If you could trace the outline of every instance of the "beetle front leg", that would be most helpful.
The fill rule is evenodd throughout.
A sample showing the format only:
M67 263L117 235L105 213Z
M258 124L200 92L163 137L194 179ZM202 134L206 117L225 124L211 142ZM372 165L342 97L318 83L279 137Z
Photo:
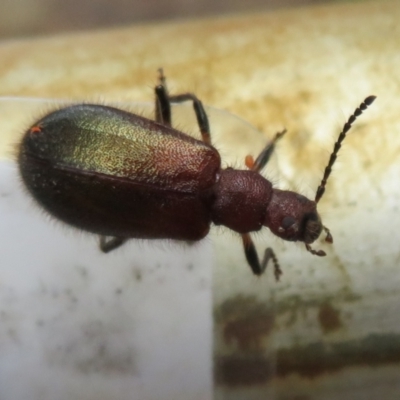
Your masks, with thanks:
M254 274L258 276L264 273L267 267L269 261L271 258L274 265L274 273L276 281L279 281L282 271L280 267L277 259L274 252L271 248L267 248L264 253L264 257L260 265L260 263L256 248L249 234L241 234L242 238L246 259Z
M108 238L105 236L100 236L100 240L99 242L100 248L102 252L107 253L112 251L116 249L125 243L128 239L119 237L114 237Z

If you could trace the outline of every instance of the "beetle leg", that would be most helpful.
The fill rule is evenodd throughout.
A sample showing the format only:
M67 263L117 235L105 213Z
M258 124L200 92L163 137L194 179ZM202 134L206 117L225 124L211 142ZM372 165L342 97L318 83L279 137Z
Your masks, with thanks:
M326 232L326 236L325 241L329 243L333 243L333 239L332 235L330 231L327 227L323 226L323 230Z
M274 273L276 281L279 281L282 271L280 267L277 259L274 252L271 248L267 248L264 253L264 257L260 265L259 258L255 246L250 236L247 232L246 234L241 234L244 247L244 250L247 261L252 270L255 275L259 275L263 274L267 267L269 261L271 258L274 265Z
M274 150L276 142L286 133L286 129L282 130L284 131L277 132L275 136L266 146L261 152L255 161L251 160L253 159L248 159L249 156L246 157L246 164L250 169L254 171L259 172L263 169L270 159L271 156Z
M166 85L166 79L163 73L163 69L161 68L158 70L159 74L159 84L155 88L155 93L156 97L155 104L155 119L156 121L165 125L171 126L171 106Z
M116 237L107 238L106 236L100 236L100 248L102 252L107 253L112 251L124 244L127 240L126 238Z
M174 103L179 103L187 101L192 101L197 120L200 130L203 141L208 144L211 144L211 139L209 123L208 118L202 103L194 94L190 93L184 93L184 94L169 96L169 100Z
M186 93L178 95L169 96L166 84L166 78L161 67L158 71L159 75L159 84L155 87L156 101L155 121L171 126L171 107L170 103L179 103L187 101L192 101L197 120L199 126L203 141L208 144L211 144L210 130L208 118L201 101L192 93Z

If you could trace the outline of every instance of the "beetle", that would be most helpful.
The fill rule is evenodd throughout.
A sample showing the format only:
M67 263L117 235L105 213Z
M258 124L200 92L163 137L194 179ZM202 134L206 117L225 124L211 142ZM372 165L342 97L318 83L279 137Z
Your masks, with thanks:
M287 241L303 242L308 252L317 256L326 256L325 251L312 249L311 245L325 230L327 243L333 241L331 233L322 223L316 206L324 194L328 178L344 138L355 120L375 100L375 96L368 96L346 122L336 142L314 200L310 200L299 193L275 188L260 172L268 162L277 142L286 131L278 132L255 160L250 156L246 157L246 170L227 168L222 170L220 154L212 145L208 118L201 101L192 93L170 95L167 90L165 76L160 68L159 81L155 88L155 121L111 106L92 104L78 104L59 109L46 115L28 129L19 145L18 160L20 174L28 191L42 208L61 221L85 231L100 235L100 249L107 254L131 238L154 239L172 239L184 241L199 241L208 234L211 223L225 226L241 235L247 261L254 275L262 275L271 259L277 281L282 272L274 251L267 247L261 262L250 234L266 226L275 235ZM192 101L202 140L191 137L171 127L171 104Z

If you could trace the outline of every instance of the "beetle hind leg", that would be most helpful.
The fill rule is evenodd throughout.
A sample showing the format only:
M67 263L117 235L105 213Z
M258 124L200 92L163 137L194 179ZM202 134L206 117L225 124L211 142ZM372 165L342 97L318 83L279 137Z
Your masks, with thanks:
M171 126L171 103L181 103L187 101L192 101L197 121L203 141L208 144L211 144L211 137L208 117L201 101L193 93L187 93L170 96L167 89L165 76L161 67L158 71L159 73L159 84L155 87L156 99L156 115L155 117L156 121Z
M202 103L194 94L190 93L183 93L185 94L174 95L169 97L170 101L174 103L179 103L187 101L192 101L197 121L203 141L207 144L211 145L211 137L208 117L205 111L204 107Z
M155 119L156 121L165 125L171 126L171 106L167 88L166 83L166 79L162 68L158 69L159 75L159 84L155 88L155 93L156 97L155 104Z
M279 263L274 252L271 248L267 248L264 253L264 257L261 264L253 241L248 233L241 235L243 243L246 259L253 273L258 276L264 273L268 265L269 260L272 260L274 267L274 273L276 281L279 281L282 271L280 267Z

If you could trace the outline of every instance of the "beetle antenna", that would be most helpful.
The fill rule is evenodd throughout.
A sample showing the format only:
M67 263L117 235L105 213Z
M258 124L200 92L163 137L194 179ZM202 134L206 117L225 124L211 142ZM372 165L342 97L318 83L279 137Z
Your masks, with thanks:
M347 132L351 129L352 125L355 121L373 102L377 97L372 95L366 98L354 112L349 118L343 127L342 131L339 136L334 146L333 152L332 152L327 166L325 169L323 177L321 182L316 192L315 201L317 204L322 197L325 191L327 181L332 171L332 167L335 162L342 143L346 136Z

